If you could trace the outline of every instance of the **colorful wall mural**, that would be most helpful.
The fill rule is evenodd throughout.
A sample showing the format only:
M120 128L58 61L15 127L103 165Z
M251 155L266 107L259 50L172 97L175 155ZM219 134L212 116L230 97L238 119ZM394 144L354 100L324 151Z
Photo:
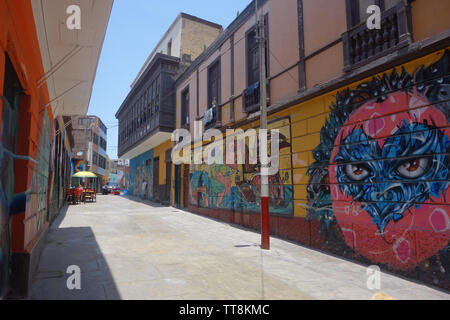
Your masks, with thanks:
M26 123L25 119L20 119L22 105L27 99L23 92L19 81L11 63L8 59L5 68L5 78L4 97L2 97L2 112L0 154L0 223L0 297L4 295L8 283L9 273L9 264L12 232L11 227L12 216L25 212L25 216L22 222L24 226L24 245L26 246L41 229L47 219L49 176L50 137L51 123L46 108L40 119L42 127L37 150L38 155L19 155L18 149L19 145L19 133L20 123ZM17 161L28 162L33 171L30 183L23 192L17 192L16 179L16 171ZM22 175L26 177L26 172Z
M0 297L3 297L6 293L12 272L11 261L11 256L16 249L22 252L30 249L49 220L49 213L54 176L59 177L58 181L62 181L68 175L62 175L57 172L51 175L54 152L54 129L52 125L52 117L50 109L44 107L43 100L37 99L41 105L40 112L36 119L35 134L26 136L20 133L26 130L22 127L29 125L34 120L26 108L30 108L30 96L25 95L11 63L8 59L5 68L5 82L1 104L0 177ZM34 152L29 154L24 154L28 144L32 144ZM62 153L59 152L55 162L60 162ZM61 192L58 197L63 197ZM65 155L69 152L65 149Z
M122 187L126 187L128 184L126 173L125 171L121 170L117 170L117 173L110 173L109 176L109 182L118 184Z
M409 73L404 67L400 67L339 93L331 106L331 111L320 132L320 143L313 151L314 162L309 166L307 221L317 220L319 224L318 232L325 248L344 254L349 253L366 261L385 266L390 269L410 273L448 288L450 281L450 203L450 159L450 76L449 71L450 55L447 50L437 61Z
M153 199L153 160L154 152L155 151L151 150L142 154L137 157L130 160L130 167L129 190L129 194L135 196L139 197L143 199Z
M20 94L22 90L18 79L8 58L7 57L5 68L5 85L4 92L1 103L2 107L1 122L0 159L0 297L4 296L8 282L8 272L10 249L10 236L11 232L10 219L10 215L14 213L20 212L23 207L23 195L14 195L14 187L15 177L12 173L15 169L15 159L18 157L16 153L19 122Z
M81 159L72 159L71 164L72 171L72 175L82 171L84 170L84 161Z
M35 160L31 182L27 195L25 228L26 230L24 243L27 245L40 230L48 219L48 213L49 199L48 195L51 188L51 184L49 184L50 155L51 145L51 122L46 109L42 121L41 134L39 138L39 145L37 149L38 153Z
M249 164L249 141L246 139L246 165L242 165L216 164L209 166L205 164L199 165L191 165L189 193L189 200L191 205L202 208L231 210L250 213L260 213L260 164ZM289 118L274 120L269 124L268 129L278 129L280 132L280 171L275 175L269 177L270 193L269 205L271 214L289 215L293 215L293 196L290 122ZM235 145L235 157L237 161L237 150Z

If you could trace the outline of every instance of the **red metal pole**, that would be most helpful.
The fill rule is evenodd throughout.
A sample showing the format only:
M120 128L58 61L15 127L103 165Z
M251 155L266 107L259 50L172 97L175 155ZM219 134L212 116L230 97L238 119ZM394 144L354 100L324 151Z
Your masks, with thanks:
M269 197L263 196L261 198L261 248L265 250L270 250L270 233L269 212Z

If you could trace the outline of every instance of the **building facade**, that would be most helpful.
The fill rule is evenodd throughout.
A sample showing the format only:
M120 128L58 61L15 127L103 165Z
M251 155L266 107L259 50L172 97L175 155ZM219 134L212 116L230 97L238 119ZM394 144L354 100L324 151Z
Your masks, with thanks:
M209 46L217 37L222 30L221 26L183 13L178 16L149 57L132 85L130 92L116 113L116 117L119 121L118 157L130 160L129 193L133 195L169 204L170 199L171 167L164 164L170 162L171 134L175 127L175 96L173 91L175 80L205 48Z
M82 171L89 171L95 173L97 176L96 184L97 192L100 192L104 182L104 177L106 177L107 161L107 128L99 118L95 116L71 116L72 124L72 133L74 141L74 146L72 149L72 160L73 174Z
M259 0L259 10L265 21L269 129L279 129L280 171L270 178L270 231L273 235L369 264L375 264L389 270L445 288L450 290L450 208L449 197L450 165L448 156L450 149L449 59L450 23L446 15L450 8L449 2L436 0L360 1L330 0ZM227 129L258 130L260 113L259 55L255 30L255 5L253 1L190 66L175 82L176 110L176 129L188 129L194 138L194 121L201 121L202 130L217 129L224 135ZM170 164L172 185L171 204L197 213L258 230L260 226L260 166L244 164ZM381 10L381 29L368 30L366 8L370 4L378 4ZM212 142L210 138L192 143L192 152L201 147L205 148ZM251 152L251 146L246 142L246 158Z
M71 147L70 128L65 117L69 113L86 112L96 66L112 3L107 1L90 6L81 5L83 12L97 14L96 19L85 18L86 31L78 31L76 38L73 31L60 28L61 22L66 20L65 12L71 1L28 1L0 0L0 113L1 117L0 162L0 299L6 297L27 297L32 279L50 223L54 220L65 200L65 190L70 181L70 169ZM61 61L81 40L86 47L81 55ZM84 42L84 36L95 31L99 37ZM75 87L73 81L68 79L78 79L84 81Z
M117 183L121 188L121 190L124 190L129 188L129 160L119 159L112 159L109 163L109 177L108 181L113 183Z

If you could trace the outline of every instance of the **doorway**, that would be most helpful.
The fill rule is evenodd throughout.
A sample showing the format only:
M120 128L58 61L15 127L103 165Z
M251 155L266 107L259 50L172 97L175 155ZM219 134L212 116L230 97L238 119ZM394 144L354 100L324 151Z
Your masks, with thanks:
M163 201L167 204L171 205L170 204L171 182L172 177L171 154L171 149L170 149L166 151L165 162L166 170L165 189L165 193Z
M181 165L175 165L175 176L174 194L175 200L174 198L174 203L177 208L181 208Z
M190 169L189 165L184 164L183 181L183 207L186 208L188 207L189 199L189 177L189 173Z
M153 167L153 198L155 202L160 202L161 200L160 192L159 187L159 156L158 158L154 158Z

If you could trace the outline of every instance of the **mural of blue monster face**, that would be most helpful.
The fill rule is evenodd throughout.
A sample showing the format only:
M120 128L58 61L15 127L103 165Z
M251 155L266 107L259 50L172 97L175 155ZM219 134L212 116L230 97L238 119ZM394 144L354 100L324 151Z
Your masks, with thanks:
M413 206L418 207L432 196L439 198L441 193L448 187L450 177L449 172L449 163L447 153L450 149L450 139L441 131L429 125L417 123L408 124L405 119L396 133L387 139L381 148L377 141L366 135L362 128L355 129L342 141L337 156L333 159L337 164L337 178L340 190L356 201L363 203L363 207L370 215L382 234L387 224L392 220L396 222L403 218L404 213Z
M450 101L450 51L444 51L436 62L427 67L421 66L412 75L402 67L399 74L396 69L362 83L352 90L347 89L338 93L330 109L330 114L320 134L320 144L312 151L316 161L309 167L307 221L318 220L320 233L325 248L363 258L373 263L382 264L396 270L420 272L432 269L444 270L442 277L450 279L449 249L450 237Z

